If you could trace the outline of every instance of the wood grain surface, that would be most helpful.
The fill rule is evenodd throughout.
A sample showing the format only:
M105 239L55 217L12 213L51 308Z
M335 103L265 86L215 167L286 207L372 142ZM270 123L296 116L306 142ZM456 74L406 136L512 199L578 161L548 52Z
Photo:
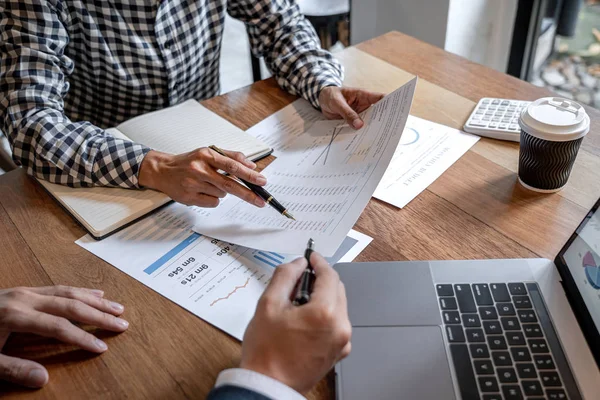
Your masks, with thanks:
M86 233L22 169L0 176L0 287L64 284L104 289L107 297L126 305L124 317L130 321L130 330L118 335L95 332L109 344L109 351L98 357L68 346L27 335L14 335L5 348L6 353L38 360L48 367L51 379L46 388L34 391L0 383L0 395L10 398L30 397L35 398L204 398L220 370L236 366L240 355L240 343L79 247L73 242ZM525 190L516 183L518 144L483 139L426 190L401 210L373 198L354 228L373 237L373 241L359 257L359 261L500 258L540 257L553 258L600 193L600 111L587 108L592 120L592 130L584 141L568 187L555 195L541 195ZM480 97L499 97L531 100L551 94L545 90L468 61L405 35L394 32L345 50L339 56L346 69L346 84L389 93L416 75L420 77L411 114L460 129ZM296 99L278 88L274 80L270 79L201 103L244 130ZM328 375L309 395L310 399L334 399L332 378Z

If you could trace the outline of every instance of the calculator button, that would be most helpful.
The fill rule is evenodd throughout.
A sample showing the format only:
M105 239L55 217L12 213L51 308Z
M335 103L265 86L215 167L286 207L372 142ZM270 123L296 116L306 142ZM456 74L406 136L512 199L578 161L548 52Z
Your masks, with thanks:
M509 108L508 106L508 111L510 112L514 112L516 111L516 107L512 106L510 106Z
M503 116L503 112L499 111L497 111L494 115L494 116L499 117Z
M518 126L514 124L511 124L509 127L509 129L514 130L516 131L518 128Z
M500 100L498 99L494 99L491 104L493 105L497 105L500 104Z
M502 121L502 123L508 123L506 124L510 123L510 118L503 118Z
M502 106L498 108L498 111L502 111L503 112L507 110L507 107L506 106Z
M501 102L501 105L506 106L510 104L510 102L506 100L505 100Z
M508 124L504 123L500 123L499 126L500 129L506 130L508 126Z
M495 122L491 122L489 125L490 128L496 128L498 127L498 123L497 121Z
M500 122L501 119L499 118L492 118L491 121L496 123Z
M493 112L489 112L489 111L485 113L485 116L487 117L491 117L495 114Z
M479 115L484 114L484 111L482 109L478 109L475 113Z
M487 123L475 122L474 121L470 123L471 126L476 127L487 127Z
M485 99L480 103L485 104L489 104L490 100L489 99Z
M484 121L489 122L491 119L492 118L487 116L481 119Z

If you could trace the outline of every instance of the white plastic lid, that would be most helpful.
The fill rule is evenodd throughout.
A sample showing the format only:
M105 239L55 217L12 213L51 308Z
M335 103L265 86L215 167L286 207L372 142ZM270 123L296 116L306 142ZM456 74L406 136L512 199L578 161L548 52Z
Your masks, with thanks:
M531 135L544 140L561 142L575 140L584 136L590 131L590 119L585 110L580 104L571 100L557 97L547 97L538 99L529 105L522 113L519 119L519 124L524 131Z

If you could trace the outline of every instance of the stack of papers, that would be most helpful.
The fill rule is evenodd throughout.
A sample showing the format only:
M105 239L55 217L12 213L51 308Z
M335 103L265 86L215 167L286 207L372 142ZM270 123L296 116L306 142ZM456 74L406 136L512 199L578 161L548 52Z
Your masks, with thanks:
M368 109L363 115L364 125L359 131L335 121L318 121L313 123L307 132L290 141L282 139L276 147L284 147L285 151L275 153L277 159L261 172L268 180L266 189L295 216L296 221L285 219L270 207L259 209L237 198L220 205L212 214L194 226L195 231L218 239L256 249L291 254L300 254L309 238L315 240L315 249L326 256L330 256L336 251L367 205L389 164L400 141L410 110L417 82L416 77ZM299 131L290 128L289 132Z
M362 114L366 126L357 131L338 121L327 121L304 100L299 100L251 129L247 132L274 149L277 159L263 171L269 182L267 188L298 220L288 220L269 207L259 209L229 195L215 210L173 204L106 239L97 242L87 235L77 241L79 245L166 297L240 340L276 267L301 255L309 237L315 240L316 250L329 257L329 263L352 261L373 239L351 229L372 195L401 208L438 177L477 141L478 137L408 115L416 85L416 77Z
M143 220L101 241L96 241L89 234L78 240L77 244L189 311L240 340L255 310L256 305L277 266L293 260L300 255L285 255L276 252L253 250L198 234L191 229L196 221L207 217L212 211L196 207L189 207L175 203L147 217ZM328 261L332 265L338 262L351 262L373 239L356 231L350 231L336 252Z

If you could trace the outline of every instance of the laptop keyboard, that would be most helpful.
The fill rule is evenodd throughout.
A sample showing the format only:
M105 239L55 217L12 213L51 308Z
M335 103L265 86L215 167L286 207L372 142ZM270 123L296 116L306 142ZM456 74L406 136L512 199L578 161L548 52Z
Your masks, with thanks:
M559 400L581 398L536 283L482 283L478 284L435 284L443 322L458 383L463 400L477 399L486 400L554 399Z

